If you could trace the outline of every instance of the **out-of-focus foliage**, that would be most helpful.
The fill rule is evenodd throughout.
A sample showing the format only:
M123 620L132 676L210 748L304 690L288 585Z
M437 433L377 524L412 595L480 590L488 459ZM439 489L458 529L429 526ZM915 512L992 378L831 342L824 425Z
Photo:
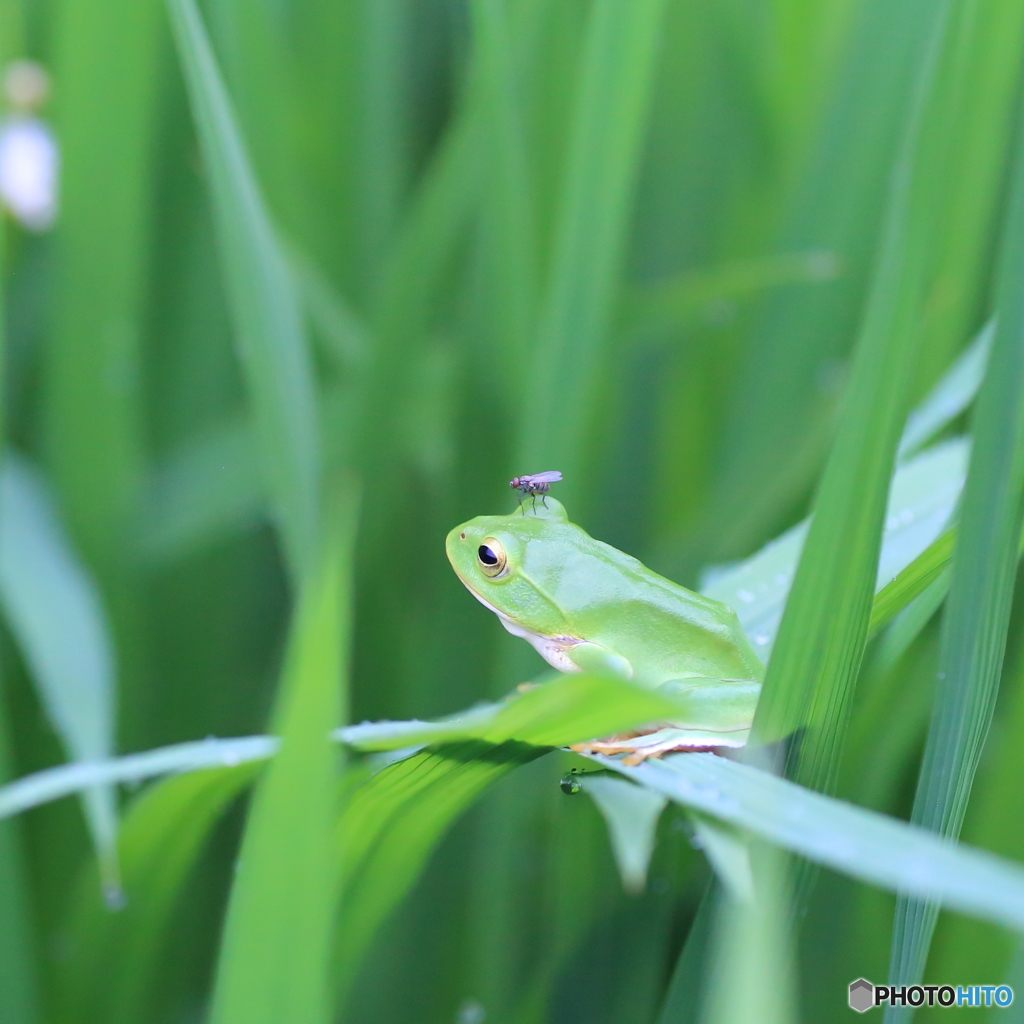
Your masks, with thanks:
M0 1020L7 1024L320 1024L329 1020L530 1024L834 1020L846 1015L846 985L861 976L900 982L1020 983L1021 869L907 830L898 817L1023 861L1021 607L1011 601L1021 535L1020 378L1024 165L1019 96L1024 10L1016 0L250 0L137 0L127 5L0 0L0 59L7 78L0 146L2 353L0 504L0 784L71 761L75 765L0 791ZM746 766L703 756L628 769L551 748L663 712L657 699L616 680L585 676L504 698L545 666L465 592L444 558L443 537L457 521L514 507L508 478L553 467L573 520L672 578L734 604L758 651L772 656ZM60 151L56 220L17 218L10 154L50 154ZM575 766L584 795L565 799L558 780ZM936 918L927 894L958 908Z

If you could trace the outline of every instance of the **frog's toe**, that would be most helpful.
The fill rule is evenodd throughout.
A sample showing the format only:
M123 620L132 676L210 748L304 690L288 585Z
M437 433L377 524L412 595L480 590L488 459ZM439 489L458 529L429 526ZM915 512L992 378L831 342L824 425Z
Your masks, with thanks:
M636 765L651 757L657 757L670 752L705 752L724 747L739 747L744 745L747 737L747 731L731 734L718 734L708 731L671 727L652 730L648 732L620 734L604 740L595 740L573 745L571 749L580 753L625 754L624 763L628 765Z

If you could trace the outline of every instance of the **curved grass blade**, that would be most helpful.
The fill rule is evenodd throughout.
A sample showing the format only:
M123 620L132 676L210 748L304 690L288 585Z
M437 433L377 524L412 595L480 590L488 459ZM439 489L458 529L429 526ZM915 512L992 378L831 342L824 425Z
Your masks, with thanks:
M216 767L232 767L252 761L264 760L273 756L279 747L279 738L271 736L252 736L230 739L208 739L177 744L111 760L70 764L48 769L23 777L0 788L0 821L32 808L97 786L118 783L133 784L160 776Z
M259 440L265 482L294 581L298 581L318 548L319 453L313 377L293 282L255 178L195 0L168 0L168 7L209 181L224 277L255 428Z
M590 739L673 713L674 706L657 695L615 678L575 674L563 676L497 703L475 707L439 722L410 721L365 723L335 730L332 736L358 750L392 752L386 764L411 755L417 746L475 739L493 743L530 736L530 742L554 746ZM275 756L281 743L277 736L250 736L226 739L211 738L168 746L111 760L65 765L40 771L0 787L0 820L100 784L135 783L157 776L221 766L230 767Z
M973 427L974 444L950 578L950 591L943 623L938 687L911 820L946 837L959 835L975 774L993 714L1005 648L1022 522L1021 496L1024 491L1024 130L1019 136L1009 208L1005 223L996 303L997 327L987 374L977 401ZM910 899L905 893L897 905L889 976L896 984L915 983L921 977L938 912L937 904ZM887 1020L906 1016L890 1008Z
M93 579L78 558L64 532L41 479L25 460L7 451L0 469L0 597L6 618L20 646L48 718L71 759L93 763L112 757L115 729L115 671L113 647L102 601ZM117 816L115 793L110 784L97 784L84 791L86 817L102 868L103 883L109 899L116 902L118 893L116 848Z

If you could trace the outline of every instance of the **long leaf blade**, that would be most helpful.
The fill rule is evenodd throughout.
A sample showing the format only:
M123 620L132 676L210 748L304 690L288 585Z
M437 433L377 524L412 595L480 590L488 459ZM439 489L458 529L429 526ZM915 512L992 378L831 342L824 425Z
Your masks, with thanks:
M950 578L950 590L943 626L938 688L914 804L913 821L949 837L959 835L975 774L994 711L1006 641L1022 520L1021 496L1024 489L1024 133L1018 145L1010 204L1006 217L997 298L997 325L988 370L978 399L973 428L974 444ZM897 983L914 982L921 976L937 915L936 906L904 899L897 906L890 971ZM896 1020L905 1013L890 1009L890 1016Z
M319 478L318 445L313 378L292 277L271 223L197 7L192 0L169 0L169 11L209 179L223 271L234 323L239 355L248 386L251 409L262 452L265 481L282 535L283 544L293 575L302 575L317 544Z

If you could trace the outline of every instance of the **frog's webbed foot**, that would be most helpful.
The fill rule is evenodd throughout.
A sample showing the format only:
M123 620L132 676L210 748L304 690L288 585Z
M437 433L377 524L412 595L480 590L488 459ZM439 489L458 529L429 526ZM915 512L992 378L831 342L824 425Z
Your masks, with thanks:
M631 766L639 764L651 757L657 758L669 752L705 752L724 747L740 747L746 744L747 730L731 734L717 734L706 730L684 729L676 727L652 727L649 731L618 734L603 740L594 740L572 745L570 749L580 753L625 754L624 763Z

